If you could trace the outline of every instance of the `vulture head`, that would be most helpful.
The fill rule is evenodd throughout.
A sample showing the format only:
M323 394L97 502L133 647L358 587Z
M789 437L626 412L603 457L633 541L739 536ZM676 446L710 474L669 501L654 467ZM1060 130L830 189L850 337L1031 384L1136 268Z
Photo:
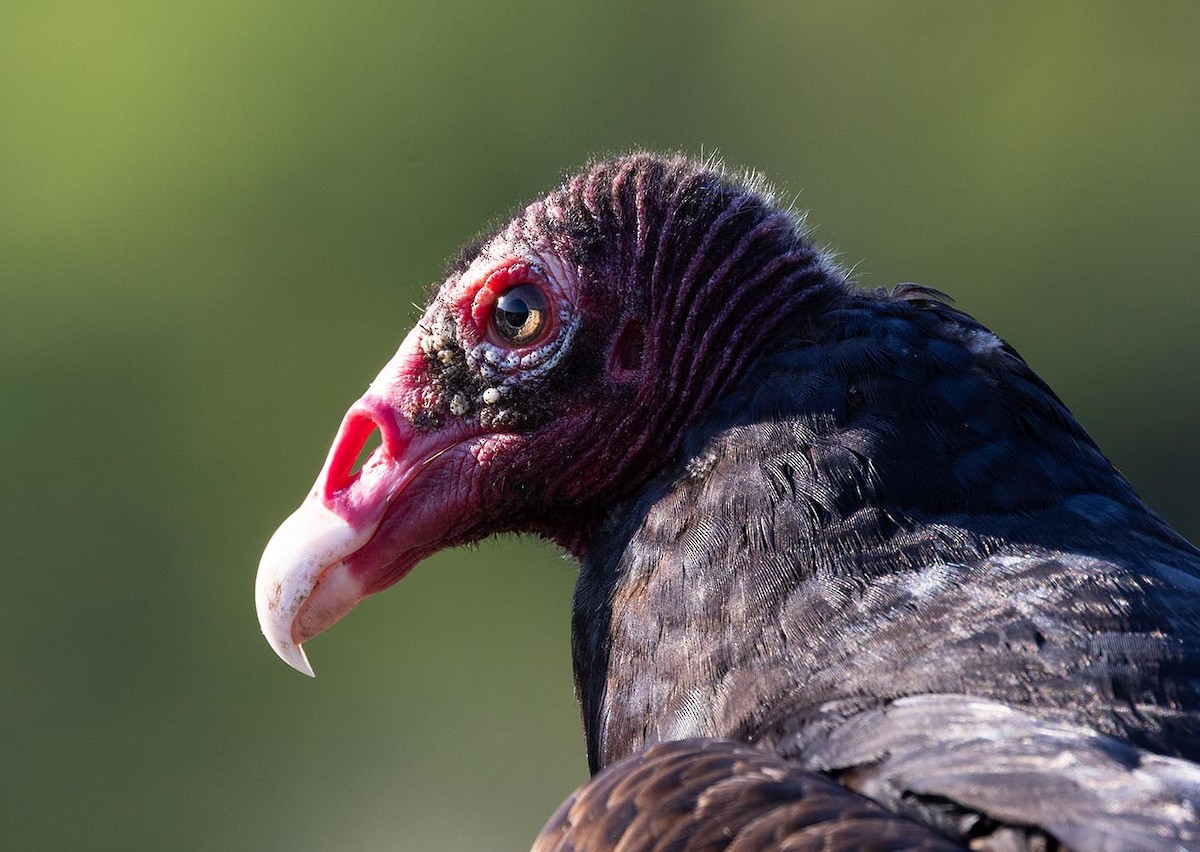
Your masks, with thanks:
M842 278L803 236L799 220L754 185L690 160L634 155L594 165L520 212L497 232L466 248L397 352L346 415L311 493L272 537L262 557L256 584L256 606L264 634L282 659L311 676L302 644L331 626L366 596L398 582L422 557L500 532L533 532L553 540L580 558L614 506L628 499L678 453L687 430L778 336L804 336L808 317L842 290ZM381 443L356 470L357 459L376 430Z

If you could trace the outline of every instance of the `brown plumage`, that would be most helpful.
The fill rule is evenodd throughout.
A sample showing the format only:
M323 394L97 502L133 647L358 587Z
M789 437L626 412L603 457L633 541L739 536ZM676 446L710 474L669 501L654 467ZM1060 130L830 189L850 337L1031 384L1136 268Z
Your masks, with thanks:
M610 849L632 852L723 850L730 852L759 852L770 849L789 850L950 850L962 848L917 823L899 817L871 800L854 793L826 776L800 770L796 765L740 743L710 738L659 743L611 766L567 799L551 818L534 845L533 852L591 852Z

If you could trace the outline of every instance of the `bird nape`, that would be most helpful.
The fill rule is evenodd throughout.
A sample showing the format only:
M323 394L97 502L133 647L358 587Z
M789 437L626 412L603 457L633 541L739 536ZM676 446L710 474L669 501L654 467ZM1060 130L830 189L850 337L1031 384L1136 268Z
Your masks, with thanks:
M555 541L580 561L572 627L574 669L593 778L562 805L534 845L540 850L976 848L981 849L1200 849L1200 553L1144 504L1060 401L1009 345L932 290L906 283L884 292L859 290L807 239L801 221L758 183L706 163L640 154L595 163L463 253L400 349L346 416L312 492L266 546L255 593L263 633L283 660L311 675L302 645L433 552L502 532L531 532ZM354 462L375 429L382 442L357 471Z

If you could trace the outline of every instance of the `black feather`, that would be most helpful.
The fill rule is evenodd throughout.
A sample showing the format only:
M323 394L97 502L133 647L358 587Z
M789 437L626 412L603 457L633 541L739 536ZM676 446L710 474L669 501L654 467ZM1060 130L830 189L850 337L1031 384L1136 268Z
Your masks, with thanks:
M780 334L684 433L678 454L638 491L615 505L586 547L575 599L574 656L590 764L602 773L547 829L544 848L608 849L656 801L672 815L701 813L686 778L673 788L646 776L657 743L696 737L739 740L787 760L785 772L821 772L956 841L978 848L1166 849L1199 846L1200 761L1200 555L1142 502L1056 396L1003 340L926 288L904 284L891 292L852 292L825 302L794 335ZM579 802L613 831L609 843L550 843L573 807L579 837ZM712 848L697 828L692 843L628 848ZM613 785L640 799L604 798Z

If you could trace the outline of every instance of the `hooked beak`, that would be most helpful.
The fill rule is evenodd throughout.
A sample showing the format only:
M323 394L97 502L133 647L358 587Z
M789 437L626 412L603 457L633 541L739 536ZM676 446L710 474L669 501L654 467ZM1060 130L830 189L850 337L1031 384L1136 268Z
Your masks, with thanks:
M438 549L455 521L455 488L428 481L430 470L446 464L453 450L479 431L464 423L420 431L396 413L396 402L422 367L415 329L368 391L346 414L321 472L304 502L275 532L262 554L256 581L256 608L262 631L279 657L301 673L314 676L302 644L331 626L370 594L381 590L403 577L422 558ZM356 472L353 468L369 437L378 428L382 442Z

